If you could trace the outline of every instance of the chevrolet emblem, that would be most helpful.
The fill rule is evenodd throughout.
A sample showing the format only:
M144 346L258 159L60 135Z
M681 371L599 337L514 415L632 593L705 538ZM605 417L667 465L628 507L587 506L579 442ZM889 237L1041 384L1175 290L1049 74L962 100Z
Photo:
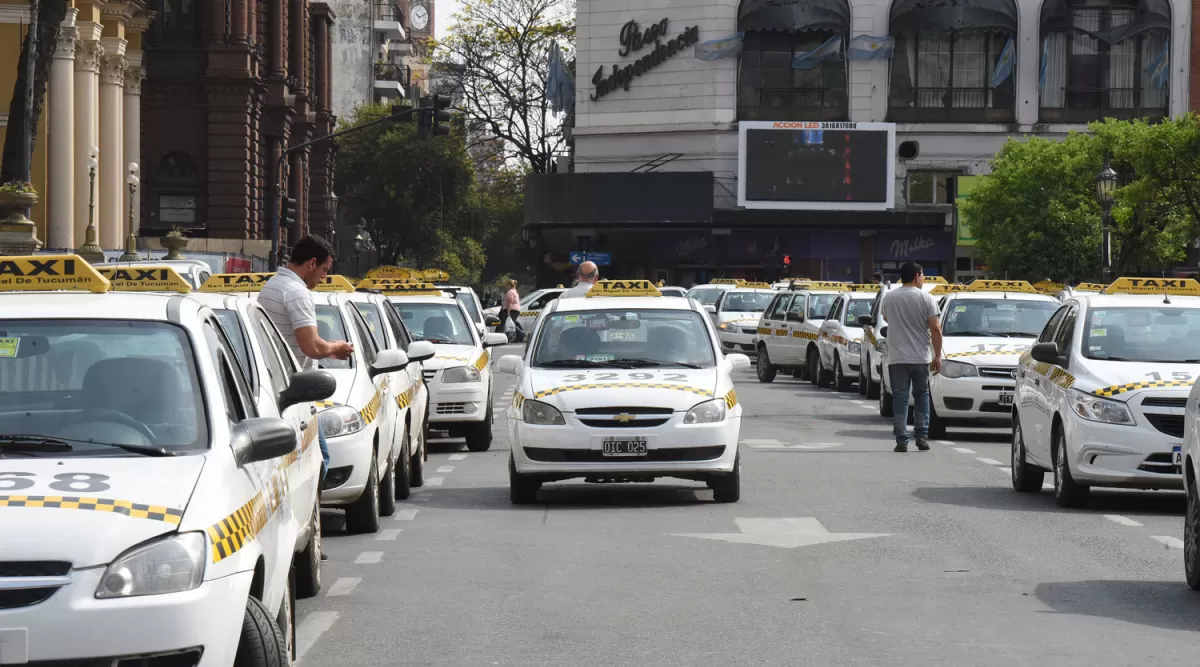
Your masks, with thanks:
M613 420L623 423L627 423L635 420L635 416L631 414L625 413L614 415Z

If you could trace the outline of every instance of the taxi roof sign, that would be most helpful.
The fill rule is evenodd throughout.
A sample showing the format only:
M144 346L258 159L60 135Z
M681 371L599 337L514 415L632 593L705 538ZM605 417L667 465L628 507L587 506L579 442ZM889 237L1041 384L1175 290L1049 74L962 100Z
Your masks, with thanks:
M952 293L967 291L967 286L959 284L937 284L930 293L931 295L935 296Z
M1039 293L1029 282L1022 280L995 280L977 279L970 284L965 291L970 292L1006 292Z
M426 269L413 273L419 273L421 274L420 278L426 282L430 283L443 282L448 282L450 279L450 275L446 271L439 269Z
M949 284L948 280L941 276L924 276L924 282L940 285L945 285Z
M424 280L423 272L412 269L387 265L372 268L365 275L364 279L395 279Z
M796 287L790 289L818 290L823 291L848 291L848 284L837 281L808 281L804 283L797 283Z
M771 289L771 284L764 282L745 282L739 286L750 289Z
M117 267L100 266L96 270L110 281L112 291L139 292L167 292L188 293L192 291L191 284L169 265L160 265L156 266Z
M1040 293L1048 295L1054 295L1066 288L1065 284L1047 280L1043 280L1033 284L1034 289Z
M878 284L850 284L845 287L852 292L878 292L881 286Z
M0 292L33 291L82 291L96 293L107 293L111 286L109 281L82 257L72 254L54 255L0 256Z
M1146 278L1122 277L1114 280L1102 293L1107 294L1139 294L1144 295L1171 294L1185 296L1200 296L1200 282L1189 278Z
M600 280L586 293L587 297L662 297L661 292L648 280Z
M220 293L258 292L275 273L226 273L211 275L201 286L199 292Z
M325 278L313 291L320 292L355 292L355 285L346 277L342 275L327 275Z
M419 296L446 296L445 292L433 284L402 279L398 280L380 279L365 279L359 283L359 288L374 289L381 291L384 295Z
M737 279L724 278L720 279L716 279L710 280L709 285L721 285L725 284L734 285L742 285L746 282L742 279Z
M1107 287L1107 285L1099 283L1080 283L1073 288L1076 293L1085 292L1094 292L1099 293L1104 291Z

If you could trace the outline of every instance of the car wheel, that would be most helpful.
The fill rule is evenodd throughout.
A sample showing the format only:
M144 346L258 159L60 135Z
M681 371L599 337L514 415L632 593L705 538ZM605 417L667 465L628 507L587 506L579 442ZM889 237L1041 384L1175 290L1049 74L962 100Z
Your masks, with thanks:
M865 363L861 366L863 372L867 373L867 383L866 394L869 399L873 399L878 398L882 387L882 380L876 381L873 374L873 361L868 358Z
M492 429L493 417L493 409L492 400L489 394L485 419L481 422L470 426L466 436L466 442L468 450L472 452L482 452L490 449L493 437Z
M352 533L375 533L379 530L380 522L378 467L376 457L372 451L367 482L361 496L351 505L346 509L346 526L348 531Z
M932 404L932 395L930 398L930 410L928 420L928 437L935 439L940 439L946 437L947 427L946 422L937 414L935 409Z
M427 457L427 449L425 431L423 428L419 436L420 442L417 451L412 455L410 463L410 487L415 488L423 487L424 482L423 472L424 470L424 463Z
M765 383L771 383L775 379L777 371L775 367L771 365L770 359L765 345L761 345L758 350L756 370L759 381Z
M1078 508L1086 505L1090 489L1088 486L1077 483L1072 477L1070 473L1065 434L1060 427L1055 433L1055 474L1054 478L1056 503L1060 506Z
M819 356L814 350L810 348L807 353L806 360L806 365L808 378L811 384L820 386L821 370L819 360Z
M859 396L866 396L867 394L868 382L866 366L861 364L865 355L860 355L860 366L859 375L856 383Z
M850 390L851 386L851 380L845 376L839 356L835 354L834 361L834 385L837 392L846 392Z
M886 418L893 418L893 408L892 395L887 391L886 387L880 383L879 390L877 394L879 399L879 415Z
M1185 579L1192 590L1200 590L1200 491L1197 487L1198 480L1194 480L1188 485L1187 506L1185 519L1184 542Z
M1014 415L1011 448L1011 473L1013 489L1018 492L1029 493L1035 493L1041 490L1044 479L1044 471L1028 463L1023 440L1023 431L1018 417Z
M533 504L537 502L537 493L542 483L531 476L519 474L516 470L514 460L510 454L509 468L510 502L515 505L528 504Z
M295 613L295 603L296 599L294 582L295 576L295 570L294 566L289 570L285 594L276 621L277 625L284 636L286 647L286 654L291 662L296 659L296 636Z
M380 517L390 517L395 513L396 505L396 486L397 476L394 463L390 463L387 469L381 477L379 492L380 497L379 510Z
M409 424L405 423L402 427L404 431L401 447L401 452L398 457L394 476L395 500L404 500L410 497L411 493L412 466L411 445Z
M714 477L710 484L713 491L714 501L718 503L731 503L738 502L740 498L740 451L735 457L735 464L732 472Z
M300 553L295 565L296 583L296 594L298 598L305 599L315 597L321 589L321 516L318 496L314 501L309 540L304 550Z
M287 641L283 632L262 603L256 598L248 597L238 646L233 665L237 667L283 667L290 664Z

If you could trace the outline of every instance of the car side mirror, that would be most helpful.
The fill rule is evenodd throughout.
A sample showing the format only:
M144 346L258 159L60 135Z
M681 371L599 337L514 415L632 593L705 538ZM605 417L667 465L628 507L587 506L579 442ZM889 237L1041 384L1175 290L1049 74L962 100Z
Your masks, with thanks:
M404 351L393 349L387 349L379 352L375 361L368 369L369 376L373 378L379 375L403 370L408 365L410 360L408 356Z
M407 353L409 363L425 361L434 357L436 352L434 344L428 341L414 341L409 346Z
M881 337L886 338L887 336L888 329L889 327L885 325L879 329L878 334Z
M1056 342L1045 342L1035 344L1030 351L1031 356L1034 360L1045 363L1062 366L1066 366L1066 359L1061 355Z
M302 403L323 400L333 395L336 390L336 380L329 372L318 370L297 372L293 374L288 385L277 397L278 408L281 413L289 407Z
M787 313L786 318L787 321L791 322L804 323L804 317L802 313L792 311Z
M494 327L500 325L501 321L498 316L494 315L487 315L485 318L485 325L489 327Z
M874 322L873 318L869 315L860 315L857 319L858 324L863 327L868 326L873 326Z
M714 314L716 313L716 309L715 305L705 305L704 308L705 311L710 314Z
M299 439L295 428L287 421L277 418L249 418L238 423L232 429L231 444L236 464L240 467L252 463L270 460L290 454L297 449Z
M496 360L496 367L499 372L514 375L519 375L523 369L524 365L522 357L515 355L505 355Z
M752 366L749 357L743 353L725 353L725 359L731 371L738 370L748 369Z
M487 333L483 338L483 347L487 348L508 344L508 339L506 334L492 332L494 333Z

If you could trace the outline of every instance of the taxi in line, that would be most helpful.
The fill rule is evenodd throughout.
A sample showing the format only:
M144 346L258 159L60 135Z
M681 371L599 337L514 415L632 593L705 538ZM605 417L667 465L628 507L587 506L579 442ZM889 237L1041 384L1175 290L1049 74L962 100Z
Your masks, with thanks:
M817 344L819 354L818 385L827 386L831 383L837 391L849 391L851 385L859 380L861 351L863 331L859 319L862 315L869 315L872 303L880 288L878 284L851 284L846 287L849 291L838 296L831 307L829 314L819 328Z
M724 351L754 354L757 335L757 324L761 316L773 298L774 292L768 283L743 282L730 289L719 291L714 307L713 320Z
M797 378L805 378L816 384L820 375L820 356L817 350L817 342L820 328L837 296L848 289L846 283L830 281L793 282L787 290L778 290L757 324L756 356L757 376L760 382L771 383L779 370L790 372Z

